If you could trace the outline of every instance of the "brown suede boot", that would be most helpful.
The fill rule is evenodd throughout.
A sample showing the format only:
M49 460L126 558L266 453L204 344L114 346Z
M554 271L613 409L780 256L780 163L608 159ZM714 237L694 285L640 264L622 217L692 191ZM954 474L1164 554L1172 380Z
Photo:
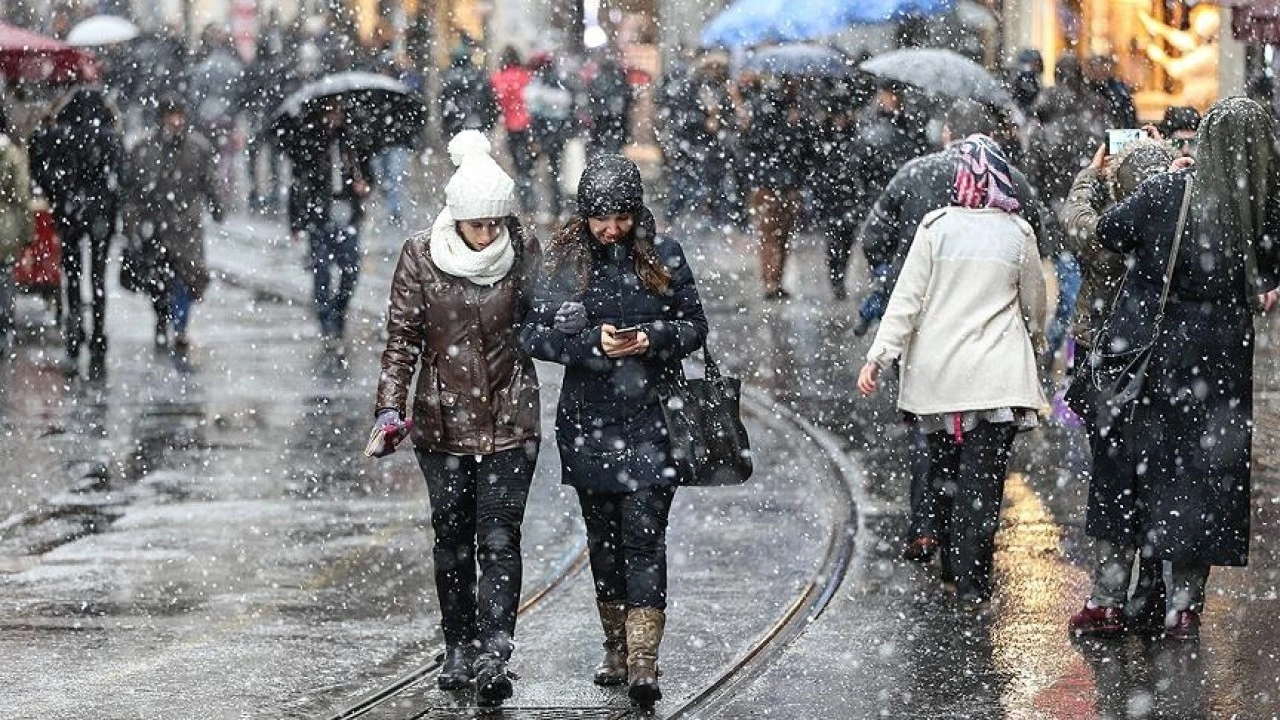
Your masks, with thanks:
M655 702L661 699L661 692L657 682L658 670L658 651L664 631L665 621L665 611L655 608L631 608L626 616L627 670L630 684L629 695L634 705L644 708L652 707Z
M627 681L626 604L619 602L598 602L597 606L605 636L604 648L605 655L594 671L594 683L603 686L614 686L623 684Z

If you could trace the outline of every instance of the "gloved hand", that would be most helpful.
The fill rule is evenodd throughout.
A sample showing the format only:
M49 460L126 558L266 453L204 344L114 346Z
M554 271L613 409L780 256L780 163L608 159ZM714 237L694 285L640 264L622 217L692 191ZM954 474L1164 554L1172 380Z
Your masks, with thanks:
M586 329L588 322L585 306L580 302L566 300L556 312L554 322L555 329L566 335L575 335Z
M384 409L377 416L371 435L370 443L366 450L366 455L373 457L384 457L394 452L397 446L408 434L412 426L412 422L403 420L399 411L392 409ZM380 445L375 445L374 440L378 433L382 434Z

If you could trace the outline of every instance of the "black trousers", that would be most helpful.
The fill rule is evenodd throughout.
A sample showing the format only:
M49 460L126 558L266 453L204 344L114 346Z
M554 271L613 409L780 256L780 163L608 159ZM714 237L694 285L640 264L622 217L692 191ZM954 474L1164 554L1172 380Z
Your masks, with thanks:
M512 160L515 173L515 180L518 198L522 213L533 212L535 205L533 179L535 159L530 131L515 131L507 130L506 134L508 150Z
M98 349L105 349L106 277L110 238L114 232L114 217L94 214L72 217L56 216L56 225L62 244L62 268L65 276L66 298L65 319L65 339L68 352L75 355L84 341L82 282L84 262L82 255L87 244L89 252L93 342Z
M949 568L954 577L958 597L977 601L986 600L991 594L991 574L999 512L1015 431L1011 423L995 424L980 422L973 430L964 432L961 443L949 432L931 432L927 438L930 465L928 475L930 487L938 491L940 524L951 539L947 548Z
M642 489L627 493L603 494L579 489L579 498L587 530L589 557L598 602L625 602L628 607L644 607L665 609L667 589L666 536L669 514L675 492L675 487L655 488Z
M416 452L428 489L435 540L433 553L436 587L442 614L442 630L448 647L472 645L505 658L510 657L522 580L521 525L538 452L538 443L530 443L524 448L477 456L461 456L432 452Z

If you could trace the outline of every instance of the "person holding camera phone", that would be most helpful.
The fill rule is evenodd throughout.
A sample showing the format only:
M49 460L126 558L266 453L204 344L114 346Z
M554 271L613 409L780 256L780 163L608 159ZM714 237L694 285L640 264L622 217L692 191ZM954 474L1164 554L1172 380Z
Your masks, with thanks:
M709 329L691 271L679 243L657 235L653 215L644 204L640 173L635 164L620 155L600 154L588 161L579 185L578 214L557 232L547 252L547 267L521 338L527 351L536 358L565 365L556 425L564 482L577 490L587 530L590 562L605 639L605 657L595 671L594 682L606 686L628 683L632 703L646 708L662 697L657 681L658 648L664 633L667 590L666 537L668 517L679 478L671 458L659 393L660 386L681 373L681 360L702 347Z
M1163 635L1172 640L1197 640L1211 566L1246 566L1250 542L1254 319L1273 306L1280 279L1280 207L1273 190L1280 181L1280 157L1273 143L1274 122L1269 112L1253 100L1236 96L1215 102L1199 125L1195 163L1190 169L1156 175L1099 218L1095 232L1100 245L1125 257L1131 267L1111 311L1109 343L1112 348L1152 343L1140 394L1124 409L1126 461L1143 475L1131 545L1116 548L1107 584L1126 589L1135 553L1164 561L1168 582ZM1170 259L1185 201L1185 219L1173 264ZM1167 283L1168 291L1162 314L1152 316Z
M1132 470L1119 426L1123 419L1111 420L1111 430L1104 434L1097 417L1099 403L1090 360L1099 330L1105 321L1126 269L1124 258L1099 244L1095 230L1102 212L1132 195L1145 180L1166 171L1175 158L1173 148L1152 136L1131 142L1117 155L1110 154L1108 144L1099 145L1090 164L1076 176L1061 214L1068 244L1079 259L1082 271L1082 287L1071 332L1077 344L1071 383L1064 399L1084 422L1091 456L1085 533L1096 541L1092 569L1094 587L1087 605L1070 619L1067 626L1073 635L1108 636L1125 632L1163 632L1165 597L1162 562L1155 558L1139 556L1139 578L1135 589L1112 587L1112 563L1132 560L1137 552L1135 499L1140 495L1143 478Z
M474 675L478 703L497 706L514 692L506 666L511 654L522 576L521 525L540 443L539 387L532 361L521 351L518 338L540 257L538 245L513 214L515 184L489 155L490 142L476 130L466 130L452 140L447 150L458 169L445 187L446 205L429 230L405 242L392 281L387 325L388 341L382 356L373 444L384 433L383 447L366 450L377 456L388 454L411 432L417 459L427 483L435 541L433 556L447 652L437 682L445 690L464 690ZM405 416L414 371L418 373L411 428Z

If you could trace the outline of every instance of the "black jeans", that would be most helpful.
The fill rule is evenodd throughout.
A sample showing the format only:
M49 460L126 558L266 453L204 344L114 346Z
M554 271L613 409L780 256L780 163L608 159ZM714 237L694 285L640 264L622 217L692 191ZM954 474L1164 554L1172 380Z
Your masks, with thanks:
M535 160L530 130L514 131L508 130L506 134L508 149L513 163L517 193L521 211L525 213L533 212L535 206L533 176Z
M457 456L443 453L417 451L417 458L427 483L435 541L433 552L436 586L442 613L442 630L449 648L471 645L506 658L510 656L522 581L521 525L539 447L532 442L523 448L484 455Z
M345 317L358 280L360 268L359 235L354 227L331 226L308 230L311 265L313 276L313 300L322 335L327 338L341 338L345 325ZM336 287L334 283L333 272L336 268L338 275Z
M643 607L665 609L667 584L666 547L666 532L669 514L675 491L674 487L640 489L629 493L603 494L579 489L579 498L587 531L589 556L598 602L625 602L628 607Z
M991 594L991 575L995 535L998 527L999 513L1015 430L1010 423L994 424L980 421L972 431L963 432L963 441L958 443L951 432L934 432L927 436L929 456L929 485L940 492L939 521L952 538L948 547L949 567L954 576L958 597L975 600L986 600Z
M94 345L99 351L105 349L106 277L110 238L114 231L114 217L96 214L87 214L82 217L56 217L56 226L62 242L62 266L65 277L66 297L66 346L69 353L75 355L84 341L82 283L84 246L88 245L89 256L92 317L92 336Z

